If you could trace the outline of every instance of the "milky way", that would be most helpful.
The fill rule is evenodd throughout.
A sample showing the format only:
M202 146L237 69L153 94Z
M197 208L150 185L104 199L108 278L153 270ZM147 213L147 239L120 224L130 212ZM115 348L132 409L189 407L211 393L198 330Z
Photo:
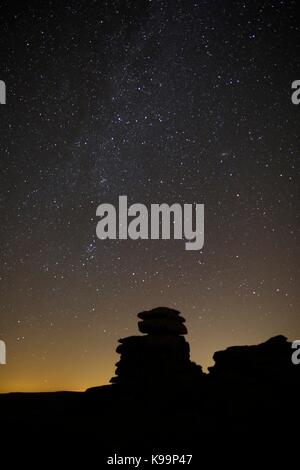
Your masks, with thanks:
M108 381L113 374L116 357L114 352L118 338L137 333L136 313L162 304L179 309L187 320L192 359L206 367L215 350L234 344L256 343L280 332L294 340L300 338L299 295L296 283L299 254L298 246L299 107L291 103L291 83L299 78L299 28L296 18L296 1L244 2L203 1L111 1L95 2L28 2L15 10L6 0L0 6L2 29L0 79L6 82L7 104L0 106L1 172L1 268L0 338L7 344L7 364L0 369L0 390L27 390L80 389ZM205 244L201 251L186 252L177 240L98 240L96 234L96 208L101 203L117 204L119 195L128 195L128 203L205 203Z

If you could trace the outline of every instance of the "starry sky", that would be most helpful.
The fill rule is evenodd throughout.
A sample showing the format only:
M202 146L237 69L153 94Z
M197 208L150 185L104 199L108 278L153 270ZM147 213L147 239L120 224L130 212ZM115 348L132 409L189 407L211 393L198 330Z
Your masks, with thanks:
M291 83L299 78L299 24L296 18L296 1L148 0L70 1L30 1L16 7L9 1L1 1L0 78L6 82L8 104L0 106L0 198L1 216L0 239L0 339L6 340L8 364L0 366L0 391L83 390L88 387L107 383L114 374L117 339L138 333L136 313L161 305L178 308L186 319L192 359L205 368L213 363L212 352L236 344L253 344L282 333L292 340L300 338L299 293L296 282L299 271L299 214L299 107L291 103ZM128 203L205 203L205 243L202 251L185 251L183 240L99 240L96 236L96 207L102 203L117 204L119 195L128 195Z

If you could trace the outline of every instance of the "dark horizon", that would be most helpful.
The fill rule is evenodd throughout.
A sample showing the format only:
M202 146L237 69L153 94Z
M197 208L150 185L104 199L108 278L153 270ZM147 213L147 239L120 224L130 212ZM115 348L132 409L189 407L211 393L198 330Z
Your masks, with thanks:
M290 356L292 361L292 355L294 351L292 347L293 340L287 338L280 334L268 338L258 344L234 344L226 346L224 349L219 349L214 352L210 363L205 367L200 363L194 362L191 354L190 357L194 364L201 368L203 375L210 376L212 371L217 367L216 358L221 354L228 354L233 348L237 348L241 350L247 348L249 349L261 346L262 344L266 344L271 343L275 341L279 342L283 342L287 341L290 346ZM111 385L112 380L108 380L104 383L98 382L94 384L90 384L82 389L71 390L63 388L54 389L50 387L48 390L20 390L0 391L0 394L20 393L37 394L43 393L70 392L84 392L94 387L98 388L104 386ZM130 338L140 338L144 337L141 333L141 331L139 331L137 336L135 332ZM167 307L157 307L153 310L171 310ZM119 338L118 344L123 343L126 338ZM183 334L187 334L186 338L188 341L188 331ZM274 363L276 358L273 358ZM110 376L113 377L113 372ZM189 326L186 323L185 326ZM115 366L116 367L118 363L116 363ZM297 352L297 357L299 355Z
M136 468L140 465L163 463L185 463L186 457L199 465L204 452L209 455L210 464L215 460L237 460L240 466L239 452L250 461L254 460L253 468L266 457L268 462L282 455L285 462L293 453L293 442L296 437L298 406L290 393L299 390L300 378L300 340L297 346L297 353L291 357L292 345L282 336L274 337L260 345L232 347L214 354L215 365L211 367L208 374L204 374L202 368L191 360L185 319L178 310L164 307L138 312L138 328L141 334L121 339L116 349L119 357L110 385L93 387L82 393L67 392L24 394L0 394L1 424L5 432L1 442L5 451L8 443L18 446L18 453L23 461L29 457L30 464L35 461L37 448L57 462L57 456L67 458L68 463L82 455L86 463L90 457L97 458L98 465L123 464L134 458ZM29 454L21 452L31 444ZM288 434L288 448L284 445Z

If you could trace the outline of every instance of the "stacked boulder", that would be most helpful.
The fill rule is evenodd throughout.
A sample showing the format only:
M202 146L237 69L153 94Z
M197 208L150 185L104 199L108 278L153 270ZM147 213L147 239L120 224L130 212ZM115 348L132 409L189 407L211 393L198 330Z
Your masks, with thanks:
M120 361L116 365L116 376L111 379L111 383L126 385L149 387L159 384L159 386L183 383L189 382L202 376L202 368L189 360L189 345L183 335L187 334L184 317L182 318L179 311L164 307L160 307L147 311L143 311L137 315L141 320L138 324L139 331L146 336L132 336L119 340L119 344L116 351L121 355Z

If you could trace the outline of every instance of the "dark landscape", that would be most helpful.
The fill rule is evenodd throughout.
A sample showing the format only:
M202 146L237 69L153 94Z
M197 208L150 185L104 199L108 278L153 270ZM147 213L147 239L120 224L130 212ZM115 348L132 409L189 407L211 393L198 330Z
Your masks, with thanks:
M139 314L139 330L145 334L121 339L117 351L121 357L117 365L116 376L111 379L112 384L91 388L85 392L25 393L1 394L0 399L2 430L6 430L2 442L12 444L19 449L23 446L34 455L34 448L45 449L50 459L57 451L75 459L83 454L88 458L97 456L100 468L106 464L107 457L114 454L125 455L150 455L155 453L193 454L193 463L199 464L205 457L212 461L234 459L243 448L248 461L265 458L270 461L283 456L288 460L288 453L295 449L292 444L297 426L298 401L300 382L300 368L291 362L291 345L284 336L276 336L259 345L230 347L214 354L215 365L209 368L209 373L203 373L201 366L189 361L189 345L184 336L187 332L185 321L176 310L160 307ZM285 438L289 438L289 446L285 448Z

